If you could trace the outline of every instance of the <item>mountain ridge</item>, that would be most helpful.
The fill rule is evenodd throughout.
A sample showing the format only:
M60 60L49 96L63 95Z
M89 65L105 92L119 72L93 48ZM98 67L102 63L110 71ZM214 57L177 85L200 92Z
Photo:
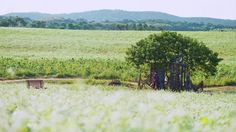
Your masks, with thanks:
M105 20L112 21L121 21L126 19L129 20L149 20L153 19L166 20L176 22L183 22L202 23L206 23L204 24L210 23L218 25L235 26L236 26L236 20L226 19L215 18L205 17L182 17L162 12L152 11L134 11L114 10L105 9L101 10L97 10L80 12L69 13L53 14L48 13L32 12L21 12L9 13L2 16L16 16L29 18L35 20L45 20L51 18L55 18L76 19L85 19L89 21L107 21Z

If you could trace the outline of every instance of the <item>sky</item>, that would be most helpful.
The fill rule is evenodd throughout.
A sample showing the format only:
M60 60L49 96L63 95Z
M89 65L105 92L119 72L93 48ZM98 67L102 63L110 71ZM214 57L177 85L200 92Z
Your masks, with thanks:
M236 0L0 0L0 15L12 12L38 12L55 14L58 13L67 13L88 11L92 10L107 9L118 9L130 11L156 11L168 13L174 15L185 17L208 17L228 19L232 19L236 20Z

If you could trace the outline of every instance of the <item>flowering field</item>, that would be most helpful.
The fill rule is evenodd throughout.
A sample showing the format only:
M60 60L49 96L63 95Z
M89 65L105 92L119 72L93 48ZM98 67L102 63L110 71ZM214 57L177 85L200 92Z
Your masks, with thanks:
M46 84L47 89L38 90L34 89L27 89L25 84L0 84L0 131L18 131L22 132L33 131L92 131L104 131L113 132L117 131L121 132L130 131L185 131L225 131L230 132L236 130L236 92L222 92L192 93L182 92L184 93L176 93L165 91L139 90L129 89L122 87L93 86L80 83L66 84Z

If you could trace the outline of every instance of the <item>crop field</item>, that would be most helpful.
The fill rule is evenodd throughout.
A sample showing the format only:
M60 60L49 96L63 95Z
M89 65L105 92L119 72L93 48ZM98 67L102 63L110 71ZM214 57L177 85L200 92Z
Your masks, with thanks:
M68 30L33 29L21 28L0 28L0 80L9 79L35 78L39 77L46 78L78 78L76 79L61 81L46 81L45 85L47 89L27 89L25 83L10 81L12 83L0 82L0 132L5 131L15 131L19 132L40 131L44 132L57 131L82 131L133 132L146 131L150 132L163 131L211 131L209 132L221 131L234 132L236 128L236 86L230 86L219 88L216 87L205 89L203 93L185 92L156 91L148 89L143 90L139 90L135 87L125 86L107 86L103 79L119 79L123 82L137 81L138 71L131 65L126 63L125 58L125 53L128 47L141 39L153 33L158 33L160 32L137 31L90 31ZM179 32L185 35L192 37L205 42L208 47L219 53L220 57L224 59L219 65L216 75L208 78L203 78L197 75L193 78L196 83L203 79L206 85L236 85L236 31L230 31L222 32L216 31L209 32Z
M129 64L125 63L125 52L130 45L134 44L142 38L146 37L151 34L160 32L138 31L103 31L69 30L34 29L20 28L0 28L0 79L13 79L20 78L43 77L77 77L101 79L119 79L125 81L136 81L139 73ZM210 32L179 32L185 35L195 38L206 43L207 46L213 50L219 53L220 57L224 59L219 65L217 74L208 78L203 78L200 76L194 76L193 79L196 83L204 79L205 85L235 85L236 81L236 31L230 31L221 32L217 31L212 31Z
M0 56L9 57L18 57L41 58L59 58L61 59L82 58L109 59L115 59L124 60L125 52L130 45L134 44L141 39L146 37L151 34L160 32L140 31L112 31L70 30L41 29L8 28L0 28ZM208 32L178 32L187 36L195 38L206 43L206 45L212 49L220 54L220 57L224 58L224 63L236 63L236 58L233 56L236 56L236 31L228 31L224 32L214 31Z
M209 91L205 93L196 93L188 92L176 93L165 91L141 90L137 90L124 87L111 87L99 85L95 86L89 85L80 80L69 84L58 84L46 83L47 89L38 90L36 89L27 89L25 83L10 84L4 83L0 84L0 131L18 131L22 132L35 131L85 131L103 131L107 132L114 131L114 132L147 131L151 132L158 131L210 131L208 132L222 131L233 132L236 128L236 97L235 90L230 92L216 91Z

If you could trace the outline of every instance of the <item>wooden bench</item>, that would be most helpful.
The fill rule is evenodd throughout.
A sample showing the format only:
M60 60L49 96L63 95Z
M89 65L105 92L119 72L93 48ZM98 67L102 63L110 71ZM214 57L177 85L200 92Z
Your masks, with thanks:
M28 79L27 81L26 79L27 85L27 87L29 88L33 87L31 88L41 89L39 88L44 88L44 81L43 80L33 79Z

